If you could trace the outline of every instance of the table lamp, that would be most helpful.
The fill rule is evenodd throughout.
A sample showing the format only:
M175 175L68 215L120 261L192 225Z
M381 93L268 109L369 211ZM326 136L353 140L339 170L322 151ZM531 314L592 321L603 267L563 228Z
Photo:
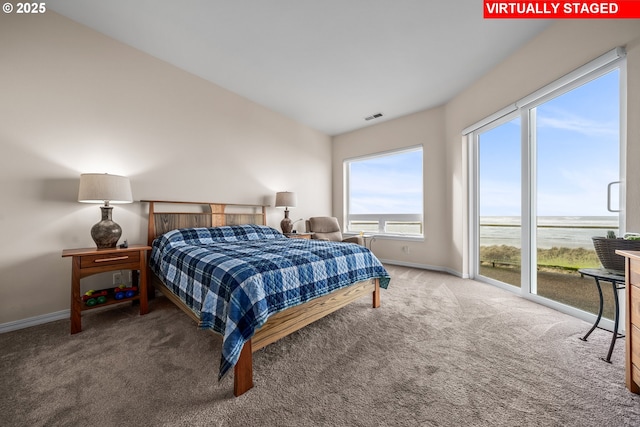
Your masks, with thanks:
M122 233L121 227L112 220L112 207L109 203L131 203L133 201L130 183L128 178L122 176L106 174L82 174L80 178L80 183L78 197L78 202L89 203L105 203L100 207L102 212L102 220L93 226L91 230L91 235L98 249L115 248Z
M280 224L283 233L286 234L291 233L293 227L293 223L289 216L289 212L288 207L296 207L296 194L292 192L277 192L276 195L275 205L277 208L281 207L285 207L284 213L285 215L283 219Z

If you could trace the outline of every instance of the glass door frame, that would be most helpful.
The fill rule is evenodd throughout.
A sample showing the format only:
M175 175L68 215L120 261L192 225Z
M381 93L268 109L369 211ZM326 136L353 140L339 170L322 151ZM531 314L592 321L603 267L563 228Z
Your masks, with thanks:
M521 294L524 283L522 280L525 276L521 276L521 286L519 287L504 283L496 280L492 278L480 275L480 254L479 250L480 240L480 220L479 195L480 194L479 169L480 160L478 147L480 134L506 124L521 116L520 111L514 110L501 115L500 117L483 126L469 135L469 141L468 148L470 189L469 194L469 204L471 212L469 218L469 233L470 257L469 274L470 278L483 281L504 289ZM523 240L524 232L521 238L521 257L524 257L524 248L527 243ZM523 161L522 148L522 117L520 126L521 138L521 162ZM524 229L524 218L521 218L521 233ZM524 265L522 265L522 270L524 273ZM521 176L521 187L522 185L522 174Z
M619 228L621 236L625 230L626 130L626 58L622 49L617 48L534 93L478 123L468 132L463 132L467 137L467 144L469 164L469 210L468 269L470 278L491 284L557 310L588 321L593 321L595 315L541 296L536 294L537 272L536 245L536 166L536 107L550 100L614 70L619 69L620 129L620 151L619 168L620 176L619 199ZM521 286L518 288L481 275L479 271L480 261L479 247L480 239L479 194L479 135L487 131L513 120L520 116L521 144ZM602 319L604 327L613 322L606 319ZM624 319L624 310L620 311L620 318ZM620 300L620 306L624 308L624 299Z

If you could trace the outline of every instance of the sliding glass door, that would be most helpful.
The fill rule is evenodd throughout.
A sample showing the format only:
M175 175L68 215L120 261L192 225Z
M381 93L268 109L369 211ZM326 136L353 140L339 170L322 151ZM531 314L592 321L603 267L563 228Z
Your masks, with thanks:
M605 236L609 230L619 235L623 232L617 210L621 203L621 148L620 128L621 106L621 65L619 61L595 69L539 95L528 99L473 132L471 142L473 208L472 221L472 276L524 294L557 307L570 307L568 311L596 313L598 304L598 295L592 279L580 276L579 268L600 267L592 242L592 236ZM612 317L612 296L605 296L605 317Z
M611 205L614 190L618 190L618 185L608 185L620 181L620 127L619 70L615 69L567 92L545 101L530 110L535 163L534 205L535 209L536 275L531 291L535 294L589 312L597 312L598 295L592 279L582 280L576 271L580 268L600 266L591 240L593 236L605 236L609 230L619 234L619 213L608 210L618 207ZM611 317L611 307L607 307L606 316Z

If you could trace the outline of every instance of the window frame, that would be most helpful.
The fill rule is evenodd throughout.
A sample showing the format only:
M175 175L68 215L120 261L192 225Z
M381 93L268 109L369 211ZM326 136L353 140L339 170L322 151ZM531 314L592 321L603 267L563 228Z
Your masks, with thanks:
M343 179L344 185L343 192L344 196L343 211L344 234L356 235L360 232L350 230L350 222L356 220L364 221L377 219L378 225L378 231L365 231L364 235L380 238L386 238L408 240L423 240L425 236L424 209L425 203L424 168L424 145L418 145L390 150L349 158L343 161ZM402 214L398 213L376 214L352 214L349 212L351 191L350 190L350 167L351 163L417 151L421 152L421 197L420 204L422 213L416 214ZM386 231L386 224L390 222L420 222L421 233L406 233L390 232Z

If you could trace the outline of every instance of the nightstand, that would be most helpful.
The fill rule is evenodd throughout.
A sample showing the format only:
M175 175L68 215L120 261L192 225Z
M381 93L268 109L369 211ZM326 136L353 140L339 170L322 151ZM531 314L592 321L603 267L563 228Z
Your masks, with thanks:
M81 312L87 310L130 301L139 300L140 306L140 315L148 314L146 251L151 250L151 246L141 245L131 245L127 248L99 249L95 248L75 249L67 249L62 251L62 257L72 257L71 306L70 310L71 334L81 332ZM132 270L135 284L135 277L138 276L138 293L130 298L116 299L110 296L107 297L107 301L99 305L89 306L85 305L82 299L80 284L81 279L95 274L118 270Z
M307 239L311 239L313 233L285 233L285 236L289 238Z

